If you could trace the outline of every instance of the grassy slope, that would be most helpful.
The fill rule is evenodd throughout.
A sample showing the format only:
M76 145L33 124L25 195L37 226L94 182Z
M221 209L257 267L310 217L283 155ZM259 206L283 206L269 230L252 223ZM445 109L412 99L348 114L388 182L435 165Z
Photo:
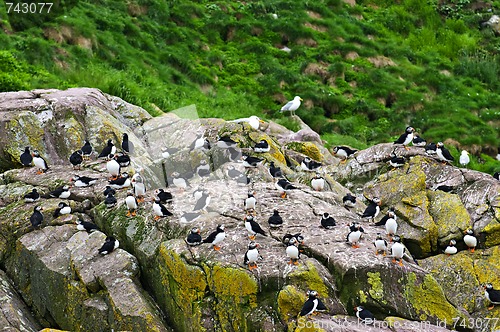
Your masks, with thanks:
M486 8L472 11L473 1L457 0L444 2L416 0L362 0L352 7L339 0L308 1L288 0L250 1L187 1L133 0L126 2L106 0L61 0L55 4L53 15L30 17L20 14L7 15L0 3L0 16L6 34L0 34L0 83L2 91L46 87L92 86L144 107L153 114L195 103L201 116L214 116L228 119L255 114L293 127L291 121L278 112L281 104L299 94L305 101L297 113L331 144L348 144L361 148L379 142L391 141L401 133L406 125L411 124L426 138L435 141L450 138L473 150L480 148L492 155L499 144L500 76L500 40L488 29L479 29L479 24L491 15ZM488 164L476 166L490 172L499 165L483 155ZM494 11L500 9L500 1L489 1ZM290 47L290 52L279 50L284 46Z

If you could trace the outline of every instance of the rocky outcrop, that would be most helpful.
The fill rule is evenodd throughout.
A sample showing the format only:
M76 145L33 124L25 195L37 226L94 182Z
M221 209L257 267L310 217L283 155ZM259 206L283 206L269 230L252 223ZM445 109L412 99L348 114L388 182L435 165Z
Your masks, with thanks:
M162 331L170 327L177 331L322 331L417 330L425 323L428 331L445 331L462 324L463 330L474 330L473 322L482 317L500 317L498 309L488 311L481 284L488 282L500 288L497 267L500 238L500 184L489 175L442 164L425 154L422 148L411 147L407 150L390 144L382 144L360 151L343 163L331 155L314 132L303 124L296 134L270 121L255 130L245 122L228 122L218 119L183 118L183 111L150 118L143 110L93 89L71 89L0 94L1 125L16 143L0 145L5 167L13 167L24 145L35 147L50 157L51 169L38 177L31 168L7 170L0 177L0 259L14 285L41 325L78 331L119 330ZM134 217L126 217L125 189L117 192L117 207L108 208L104 205L102 191L108 183L104 165L93 158L79 171L73 171L66 160L70 151L79 148L86 137L101 148L109 137L119 144L122 132L128 132L136 147L129 173L141 172L147 183L147 196ZM402 267L392 262L390 256L375 255L373 243L378 233L385 234L385 228L360 218L370 198L381 197L382 213L374 220L378 222L389 208L394 208L408 254ZM51 218L59 200L42 198L37 204L43 206L45 218L42 230L33 230L28 221L35 204L25 204L21 197L35 187L43 194L64 183L75 173L98 178L97 184L88 188L73 188L69 200L74 216ZM279 196L267 164L245 170L236 157L213 143L224 134L239 142L240 152L253 154L252 146L263 138L270 143L271 150L258 156L275 163L298 189L290 191L285 199ZM242 261L249 241L244 225L245 212L243 202L249 191L254 192L258 202L253 214L267 234L256 238L262 258L258 269L249 271ZM225 224L227 236L219 252L207 244L191 248L184 240L192 226L200 228L204 238L219 224ZM329 311L312 318L297 318L309 289L317 290ZM306 238L298 265L290 265L281 240L286 233L300 233ZM166 206L174 215L156 220L152 210L153 190L167 187L175 199ZM314 172L300 171L300 163L306 155L323 163L319 171L327 182L325 191L316 192L309 185ZM196 200L192 195L200 187L209 192L212 201L191 223L182 217L193 210ZM356 249L345 243L350 222L360 222L365 231L360 248ZM374 312L378 326L366 326L355 320L353 308L362 305ZM96 254L106 235L114 235L120 242L120 249L104 257ZM467 252L461 237L471 227L481 240L475 254ZM76 219L93 220L103 232L89 234L75 230ZM33 125L29 132L44 131L45 141L26 139L28 129L14 126L21 120ZM393 151L409 160L402 168L392 170L387 163ZM277 208L285 222L280 229L270 229L266 221ZM320 217L325 211L335 218L337 226L329 231L320 227ZM213 144L211 150L191 149L191 144L202 134ZM189 187L184 191L171 183L174 171L189 179ZM452 238L461 252L448 258L441 253ZM356 205L349 209L343 207L342 198L348 192L358 197ZM241 183L227 175L234 167L252 180ZM195 172L203 159L210 165L209 176L199 177ZM434 189L439 185L453 186L451 194ZM162 156L162 149L175 148L169 157Z

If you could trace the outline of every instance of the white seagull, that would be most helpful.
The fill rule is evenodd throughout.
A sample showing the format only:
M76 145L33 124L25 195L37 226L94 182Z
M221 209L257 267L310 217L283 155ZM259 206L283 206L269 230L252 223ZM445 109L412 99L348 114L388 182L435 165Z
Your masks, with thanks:
M290 111L291 113L291 115L295 115L295 111L299 108L303 99L299 96L295 96L293 100L288 102L288 103L283 106L280 111L281 113L285 111Z

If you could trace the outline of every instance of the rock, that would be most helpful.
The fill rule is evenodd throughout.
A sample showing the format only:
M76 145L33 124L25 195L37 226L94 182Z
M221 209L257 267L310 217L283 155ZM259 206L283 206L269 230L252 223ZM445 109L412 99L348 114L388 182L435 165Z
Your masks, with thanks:
M102 244L106 236L102 233L96 232L89 235L85 232L78 232L74 225L52 226L22 236L18 241L18 250L7 260L8 271L18 271L12 277L26 302L33 307L38 318L45 324L56 324L64 329L73 330L79 329L97 331L108 331L112 329L125 330L138 329L144 331L167 331L155 310L150 304L148 300L137 286L138 264L134 257L119 248L108 256L100 257L97 250Z
M295 133L272 122L263 124L257 131L245 123L228 122L221 119L198 119L196 109L191 107L152 118L141 109L94 89L71 89L66 91L42 90L0 95L0 128L7 128L11 146L0 142L0 168L17 165L18 152L27 144L44 152L51 162L51 170L36 177L33 169L12 169L0 174L0 261L29 308L34 312L40 326L76 330L167 330L169 324L177 331L323 331L367 331L371 330L416 331L423 323L428 331L445 331L458 323L468 324L481 317L499 318L497 310L486 311L486 302L478 285L489 281L498 288L498 253L500 241L500 191L498 182L489 175L440 163L416 146L404 149L391 143L381 144L360 151L343 163L329 153L315 133L305 126ZM105 208L102 192L108 181L103 161L94 160L85 163L80 171L73 171L67 161L68 152L81 144L84 125L91 142L101 146L108 137L120 143L122 133L127 131L136 148L129 171L131 175L140 170L147 187L145 202L140 202L136 217L126 217L125 189L117 191L117 207ZM375 255L373 244L377 233L385 234L385 229L360 218L368 200L376 196L382 199L381 219L389 207L395 208L399 226L408 254L402 267L392 263L390 256ZM44 208L45 221L41 230L32 230L29 220L34 205L22 202L22 196L34 187L44 194L67 182L75 173L97 178L97 184L88 188L72 188L69 203L74 211L72 216L53 218L52 214L59 200L42 198L38 204ZM227 150L219 148L191 151L190 146L201 133L213 144L217 136L228 135L240 144L240 151L265 158L264 165L246 170L239 161L229 162ZM250 240L243 222L247 213L251 213L267 234L256 238L261 256L257 269L250 271L242 261ZM184 239L192 227L199 227L204 238L219 224L225 224L226 237L219 252L207 244L189 248ZM296 167L306 155L325 164L319 171L329 184L324 191L316 192L310 186L311 172L298 171ZM457 248L463 250L463 230L472 226L480 242L475 254L460 251L456 256L445 257L441 253L451 238L457 240ZM310 289L318 291L328 310L305 321L296 318ZM167 186L174 198L166 207L174 215L156 220L152 217L153 189ZM300 233L305 238L298 266L290 265L281 239L286 233ZM281 198L268 171L269 161L274 161L297 189L289 191L287 198ZM191 223L181 218L185 213L191 213L196 203L192 193L201 187L210 193L211 202ZM361 326L354 316L353 306L361 304L370 309L377 319L378 326ZM98 257L96 250L104 242L105 234L113 234L120 242L120 249L105 257ZM357 250L345 243L351 222L359 222L365 231ZM74 225L77 219L95 222L103 233L76 232ZM185 190L172 187L171 175L175 170L188 178L189 185ZM407 158L407 162L402 168L391 170L387 163L392 152ZM250 183L238 183L226 174L231 166L253 179ZM325 211L335 218L338 225L329 231L320 227L320 217ZM284 221L282 228L270 229L266 220L278 209ZM270 153L256 154L250 148L261 139L266 139L271 145ZM250 190L258 200L255 211L245 211L243 202ZM204 178L193 174L202 159L210 163L210 174ZM358 198L355 208L345 209L341 198L349 192ZM167 159L161 156L161 147L178 148ZM439 185L454 186L451 193L433 190ZM45 140L27 135L26 130L42 135ZM410 255L420 259L419 267Z
M21 331L28 331L35 332L40 330L40 326L33 317L29 309L20 297L7 276L4 271L0 271L0 306L2 314L0 316L0 324L4 330Z

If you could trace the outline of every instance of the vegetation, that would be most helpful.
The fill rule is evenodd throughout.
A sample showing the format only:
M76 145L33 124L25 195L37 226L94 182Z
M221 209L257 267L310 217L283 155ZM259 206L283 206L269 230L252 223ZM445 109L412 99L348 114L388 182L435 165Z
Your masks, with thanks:
M121 1L101 0L58 0L50 14L7 13L7 7L0 3L0 24L5 33L0 33L0 91L39 88L95 87L145 108L154 115L195 103L200 116L230 119L254 114L294 127L292 122L279 113L280 106L298 94L306 101L296 113L331 144L350 144L357 148L393 140L411 123L424 138L435 141L453 140L457 147L474 147L478 158L481 152L493 155L499 145L500 101L500 40L490 28L479 28L500 6L500 1L446 0L359 0L352 6L340 0L301 1L295 0L216 1L140 0Z

